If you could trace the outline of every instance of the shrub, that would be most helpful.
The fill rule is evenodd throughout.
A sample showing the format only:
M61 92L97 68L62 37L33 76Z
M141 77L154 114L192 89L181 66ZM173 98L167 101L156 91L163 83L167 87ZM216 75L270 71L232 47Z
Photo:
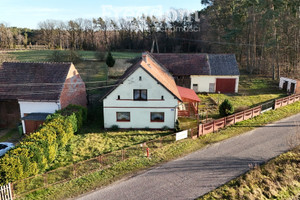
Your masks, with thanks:
M76 114L73 113L69 115L64 116L60 114L56 113L47 118L46 122L43 125L37 132L33 133L28 136L18 145L13 149L8 152L5 156L0 159L0 183L5 183L15 181L26 178L47 170L49 166L55 159L58 153L58 151L66 146L68 142L73 136L74 132L77 128L77 119ZM86 112L83 111L83 109L79 109L81 112L81 119L86 118Z
M164 131L171 129L167 126L165 126L161 128L163 129L161 130L165 130Z
M60 114L64 116L71 116L70 119L72 122L74 130L75 133L81 129L83 125L87 120L87 108L77 105L68 105L67 107L63 109L56 112L56 114ZM76 119L70 115L72 115L74 114L76 115ZM75 121L77 121L77 127L75 127Z
M180 131L180 125L179 120L176 120L175 125L175 129L176 133L178 131Z
M227 99L225 99L221 105L219 107L219 112L221 117L223 117L233 114L234 110L234 108L230 101Z
M117 125L112 125L110 129L113 131L118 131L119 130L119 126Z

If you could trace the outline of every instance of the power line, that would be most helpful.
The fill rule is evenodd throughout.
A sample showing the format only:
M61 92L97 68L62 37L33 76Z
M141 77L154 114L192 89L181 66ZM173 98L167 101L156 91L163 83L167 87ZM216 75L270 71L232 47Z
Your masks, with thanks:
M9 96L24 95L35 95L52 94L59 94L62 92L60 91L55 90L50 90L48 91L36 91L30 92L32 91L16 92L10 93L4 92L0 92L0 94ZM79 89L70 91L70 90L66 92L71 93L72 93L76 91L90 91L100 89L113 87L119 85L117 84L113 84L115 85L110 85L106 86L96 87L88 89Z
M7 83L3 84L0 83L0 86L9 86L7 87L12 86L48 86L65 85L74 85L74 83L68 83L62 82L64 83L19 83L13 84L15 83L9 84L10 83L6 84ZM107 81L97 81L83 82L81 83L88 84L105 83L108 82L116 82L116 80L109 80Z

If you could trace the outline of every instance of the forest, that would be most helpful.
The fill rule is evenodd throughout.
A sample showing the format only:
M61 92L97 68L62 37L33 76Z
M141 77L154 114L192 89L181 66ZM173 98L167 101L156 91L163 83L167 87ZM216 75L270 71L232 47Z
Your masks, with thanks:
M180 10L170 14L165 17L143 15L135 18L110 19L106 18L82 19L82 18L66 21L48 20L38 23L38 29L33 29L14 27L9 27L4 23L0 24L0 49L14 49L20 45L28 49L35 45L42 45L49 49L62 49L104 51L113 51L120 50L137 52L146 51L180 53L234 53L240 65L241 70L246 73L253 74L267 75L277 79L281 76L300 77L300 0L201 0L202 4L207 5L204 9L191 13L185 13Z

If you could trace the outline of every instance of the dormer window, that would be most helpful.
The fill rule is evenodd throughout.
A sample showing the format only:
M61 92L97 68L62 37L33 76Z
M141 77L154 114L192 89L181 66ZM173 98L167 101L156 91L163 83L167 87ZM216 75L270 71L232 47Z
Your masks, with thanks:
M133 91L134 95L133 93L134 100L139 101L147 101L147 90L145 89L136 89Z

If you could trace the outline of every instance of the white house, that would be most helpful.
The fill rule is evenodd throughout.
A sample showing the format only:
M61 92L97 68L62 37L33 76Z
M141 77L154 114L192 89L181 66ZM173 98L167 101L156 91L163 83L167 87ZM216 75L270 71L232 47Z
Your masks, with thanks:
M170 53L155 53L153 54L147 53L147 57L151 57L158 63L162 66L166 68L174 77L177 85L188 88L192 89L196 92L208 92L213 93L217 92L226 93L238 93L239 78L239 74L240 76L238 65L234 54L202 54L196 53L192 54Z
M104 115L104 128L111 128L114 124L121 128L129 128L142 129L146 128L155 129L160 129L164 127L173 128L175 127L175 123L178 115L178 106L181 101L181 97L177 89L176 83L171 75L153 59L150 57L143 56L143 59L128 69L121 78L117 85L105 95L103 99Z

